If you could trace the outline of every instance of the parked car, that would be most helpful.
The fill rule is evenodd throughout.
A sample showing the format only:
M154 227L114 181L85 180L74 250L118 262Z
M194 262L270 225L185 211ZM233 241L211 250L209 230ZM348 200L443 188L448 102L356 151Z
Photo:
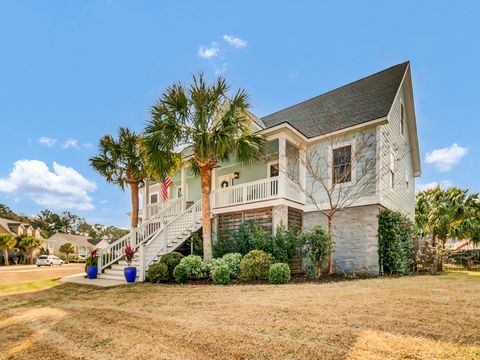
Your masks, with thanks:
M52 255L42 255L38 257L36 261L36 264L38 267L43 266L49 266L58 265L62 266L64 263L64 261L56 256Z

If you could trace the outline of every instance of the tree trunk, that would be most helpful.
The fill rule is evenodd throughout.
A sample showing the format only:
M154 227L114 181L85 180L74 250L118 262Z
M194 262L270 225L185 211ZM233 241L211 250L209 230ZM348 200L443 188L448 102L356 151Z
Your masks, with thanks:
M202 226L203 244L204 260L209 262L212 258L212 253L211 230L211 217L210 202L211 184L212 170L209 166L200 167L201 186L202 198Z
M328 262L328 273L330 276L333 272L333 267L332 250L331 252L333 241L333 215L328 215L327 218L327 223L328 239L330 247L330 252Z
M133 182L129 183L131 190L132 214L131 212L131 227L135 229L138 225L139 204L139 191L138 193L139 183L137 182Z
M29 249L28 251L30 259L30 264L33 264L33 255L34 249L32 248L33 249Z
M9 266L8 251L8 247L5 246L2 248L4 260L4 264L5 266Z

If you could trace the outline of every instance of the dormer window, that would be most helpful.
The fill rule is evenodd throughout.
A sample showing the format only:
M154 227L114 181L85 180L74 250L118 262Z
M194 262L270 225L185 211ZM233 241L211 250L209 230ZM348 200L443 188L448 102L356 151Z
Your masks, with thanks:
M401 133L402 137L404 135L405 121L405 112L403 103L401 103L401 121L400 125L401 127Z

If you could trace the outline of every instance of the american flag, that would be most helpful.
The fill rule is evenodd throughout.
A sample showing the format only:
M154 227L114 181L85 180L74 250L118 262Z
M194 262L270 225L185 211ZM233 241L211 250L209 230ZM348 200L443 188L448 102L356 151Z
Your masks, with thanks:
M171 178L167 175L162 181L162 193L161 191L162 200L163 202L167 202L169 199L169 193L168 189L172 182Z

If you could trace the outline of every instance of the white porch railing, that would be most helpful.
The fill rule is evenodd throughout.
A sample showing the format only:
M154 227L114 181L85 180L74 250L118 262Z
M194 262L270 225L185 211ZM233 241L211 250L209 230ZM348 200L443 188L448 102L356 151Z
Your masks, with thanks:
M202 209L200 200L174 218L173 218L158 232L147 241L144 245L140 246L140 277L142 281L145 279L145 271L150 264L159 256L169 252L168 246L173 252L175 243L179 245L189 237L193 231L195 231L200 228L201 224Z
M121 259L124 255L124 248L128 245L137 248L146 241L151 238L151 236L162 229L165 225L179 214L181 213L183 206L182 197L171 202L170 205L146 221L142 222L139 227L131 230L130 233L110 244L106 247L100 250L98 254L98 268L100 272L107 267Z
M280 178L278 176L232 186L216 190L214 198L214 208L224 207L245 204L254 202L279 198L285 198L302 203L303 201L302 193L299 187L292 181L288 179L285 179L285 189L280 189Z

